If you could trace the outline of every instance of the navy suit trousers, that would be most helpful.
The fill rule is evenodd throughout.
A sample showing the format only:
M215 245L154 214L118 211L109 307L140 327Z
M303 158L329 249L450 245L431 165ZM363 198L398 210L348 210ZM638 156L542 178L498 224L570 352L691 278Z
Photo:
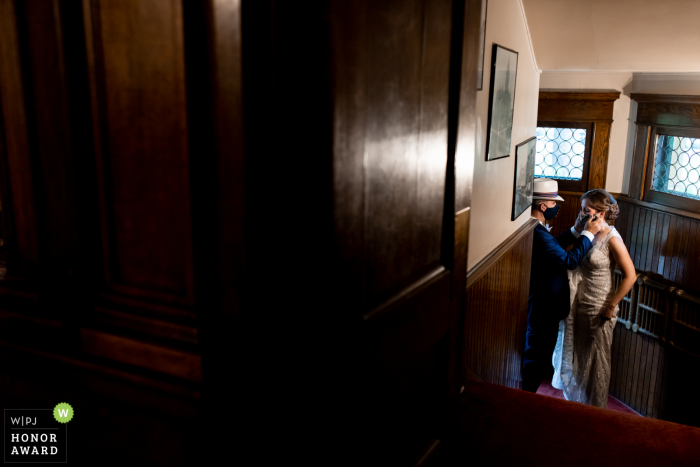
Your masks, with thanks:
M545 319L534 322L528 318L525 349L523 357L523 390L535 393L543 380L553 370L552 361L552 355L555 348L558 335L559 324L559 320L553 319ZM529 312L532 308L532 301L529 305ZM527 317L530 318L530 312Z

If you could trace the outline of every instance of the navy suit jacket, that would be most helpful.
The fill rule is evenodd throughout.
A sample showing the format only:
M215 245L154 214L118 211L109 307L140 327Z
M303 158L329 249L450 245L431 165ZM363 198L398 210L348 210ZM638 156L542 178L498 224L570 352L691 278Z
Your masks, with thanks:
M583 235L577 238L569 231L563 233L557 238L555 238L539 223L535 228L534 233L529 296L528 324L544 320L558 321L568 316L570 309L570 291L567 270L572 270L576 268L592 246L590 239ZM564 249L572 244L573 248L567 253Z

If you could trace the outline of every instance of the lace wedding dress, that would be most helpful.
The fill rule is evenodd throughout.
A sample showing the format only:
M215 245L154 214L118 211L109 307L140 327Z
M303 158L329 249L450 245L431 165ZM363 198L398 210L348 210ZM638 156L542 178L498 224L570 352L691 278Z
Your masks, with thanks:
M577 269L568 272L571 294L571 312L568 317L560 322L558 339L553 356L553 364L555 371L551 386L563 390L566 399L604 408L606 408L610 378L612 338L619 308L616 307L614 316L609 322L601 318L602 308L615 292L613 285L614 264L611 260L609 249L609 241L614 236L622 239L613 226L607 235L596 242L588 252Z

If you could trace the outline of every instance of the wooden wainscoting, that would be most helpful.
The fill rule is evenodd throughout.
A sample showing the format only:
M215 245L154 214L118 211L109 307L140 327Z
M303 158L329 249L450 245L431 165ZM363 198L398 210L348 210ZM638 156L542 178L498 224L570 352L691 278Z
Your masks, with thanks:
M663 418L665 370L667 366L667 349L662 343L650 336L628 330L623 323L617 322L614 332L612 350L611 377L609 393L642 415L653 418Z
M625 298L621 307L613 337L610 394L644 416L672 421L700 427L700 402L695 395L693 379L700 366L700 326L700 299L672 285L665 285L652 279L643 272L638 277L635 285ZM615 285L619 284L622 275L616 270Z
M672 284L697 296L700 291L700 274L696 274L700 267L700 215L652 203L630 199L620 195L619 201L620 211L616 226L629 251L636 269L663 283Z
M537 224L537 220L531 219L520 228L467 274L467 292L465 346L465 365L485 381L514 388L522 388L521 366L525 340L528 296L533 235L533 229Z

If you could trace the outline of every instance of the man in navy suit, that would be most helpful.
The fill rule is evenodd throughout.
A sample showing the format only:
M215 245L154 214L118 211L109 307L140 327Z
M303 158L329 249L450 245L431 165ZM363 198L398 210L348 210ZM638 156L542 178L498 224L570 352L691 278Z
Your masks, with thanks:
M534 231L528 309L526 343L523 361L523 389L530 392L536 392L540 384L552 368L552 356L558 336L559 321L567 317L570 310L570 291L567 271L576 268L592 246L593 237L602 227L604 222L602 218L588 221L584 227L578 224L555 238L544 225L545 220L555 219L559 208L556 201L565 201L558 194L558 183L554 180L538 178L534 182L531 216L539 221ZM568 252L564 249L573 244L572 249Z

